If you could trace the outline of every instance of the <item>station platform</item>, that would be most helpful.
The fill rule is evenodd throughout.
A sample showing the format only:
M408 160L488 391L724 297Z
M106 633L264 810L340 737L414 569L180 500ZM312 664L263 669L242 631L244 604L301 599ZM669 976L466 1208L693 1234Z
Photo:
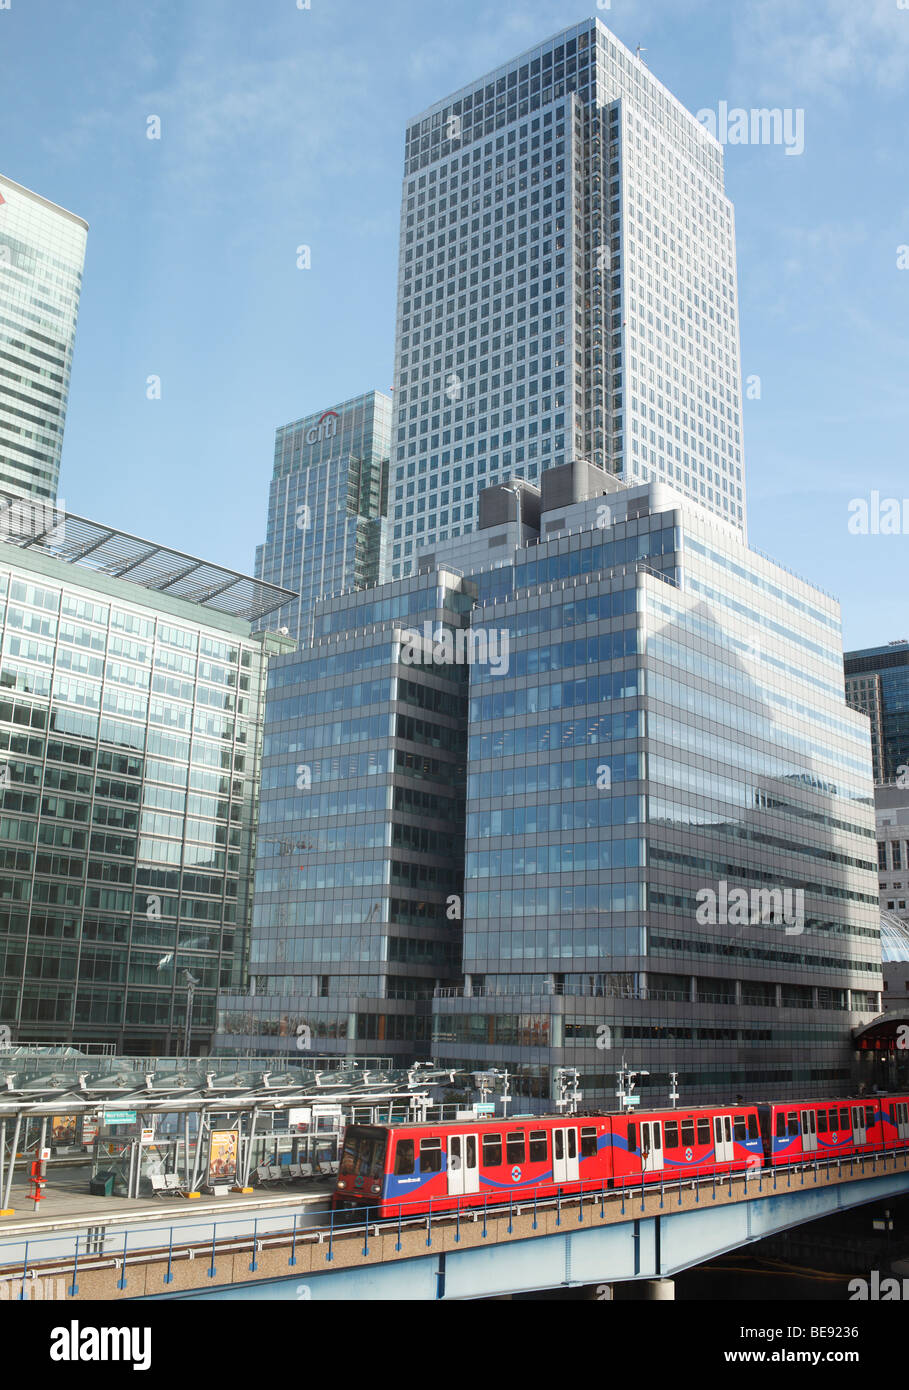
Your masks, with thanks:
M32 1185L24 1177L13 1180L10 1199L11 1215L0 1216L0 1268L3 1262L2 1242L17 1238L37 1239L52 1232L70 1232L138 1225L150 1222L161 1225L170 1220L180 1223L199 1217L211 1218L213 1214L226 1218L254 1212L281 1213L328 1205L333 1188L332 1180L309 1182L275 1188L255 1188L250 1193L232 1192L219 1196L203 1193L193 1199L177 1196L129 1198L96 1196L88 1191L89 1166L84 1163L63 1164L55 1163L48 1166L44 1197L37 1207L29 1194Z

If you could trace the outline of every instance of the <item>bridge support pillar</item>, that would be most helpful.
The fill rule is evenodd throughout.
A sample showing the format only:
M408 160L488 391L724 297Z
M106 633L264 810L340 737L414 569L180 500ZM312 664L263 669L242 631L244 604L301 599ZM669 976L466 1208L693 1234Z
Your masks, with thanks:
M639 1286L641 1291L640 1298L645 1301L675 1301L675 1282L671 1279L644 1280Z

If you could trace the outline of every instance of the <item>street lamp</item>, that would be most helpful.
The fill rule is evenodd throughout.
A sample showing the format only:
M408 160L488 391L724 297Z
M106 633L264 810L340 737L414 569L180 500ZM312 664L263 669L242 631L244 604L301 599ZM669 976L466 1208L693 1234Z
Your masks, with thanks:
M187 990L187 1001L183 1051L184 1057L188 1057L191 1037L192 1011L195 988L201 981L187 969L183 969L182 974Z

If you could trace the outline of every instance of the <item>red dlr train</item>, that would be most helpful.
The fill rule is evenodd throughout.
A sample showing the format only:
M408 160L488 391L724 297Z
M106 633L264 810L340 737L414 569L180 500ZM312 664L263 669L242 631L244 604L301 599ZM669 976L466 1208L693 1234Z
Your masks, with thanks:
M766 1102L634 1112L471 1119L435 1124L354 1125L346 1128L333 1202L335 1210L368 1209L376 1219L433 1213L496 1202L606 1189L681 1178L766 1168L790 1163L909 1147L909 1095L838 1100Z

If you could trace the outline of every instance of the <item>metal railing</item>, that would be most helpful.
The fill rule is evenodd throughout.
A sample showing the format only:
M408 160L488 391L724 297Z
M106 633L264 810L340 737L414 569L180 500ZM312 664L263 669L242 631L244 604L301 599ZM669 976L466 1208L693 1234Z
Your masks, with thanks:
M619 1186L566 1184L553 1190L552 1178L498 1203L462 1196L394 1201L395 1213L381 1218L366 1203L361 1219L352 1219L328 1206L317 1209L307 1206L305 1222L296 1213L289 1223L286 1213L252 1217L220 1217L210 1221L111 1229L98 1226L79 1234L20 1238L0 1243L0 1282L22 1286L15 1298L26 1302L29 1281L66 1279L65 1295L75 1298L79 1292L79 1275L106 1270L118 1272L117 1290L129 1289L129 1269L151 1264L164 1265L163 1286L173 1283L175 1262L208 1259L207 1279L217 1278L219 1257L250 1253L249 1273L258 1271L257 1255L268 1249L289 1245L288 1268L297 1266L297 1249L308 1243L323 1251L323 1264L332 1265L338 1240L345 1243L345 1266L352 1241L358 1242L360 1259L368 1260L382 1232L396 1233L395 1253L402 1252L404 1231L425 1230L425 1248L433 1248L433 1233L451 1236L451 1245L460 1244L462 1223L482 1224L481 1239L488 1239L490 1221L508 1216L507 1235L514 1235L514 1220L532 1215L531 1230L538 1231L540 1214L555 1212L557 1228L575 1207L572 1226L592 1225L599 1206L599 1220L628 1221L647 1211L648 1196L659 1211L682 1209L685 1192L692 1193L695 1207L729 1200L748 1200L818 1185L822 1173L826 1184L870 1176L885 1175L890 1159L895 1173L899 1157L909 1158L909 1144L845 1157L839 1155L743 1169L703 1165L674 1179L663 1170L646 1171ZM226 1272L226 1282L236 1283L233 1267ZM137 1293L150 1296L146 1280ZM59 1245L69 1242L71 1248L59 1254ZM743 1190L737 1199L735 1185Z

